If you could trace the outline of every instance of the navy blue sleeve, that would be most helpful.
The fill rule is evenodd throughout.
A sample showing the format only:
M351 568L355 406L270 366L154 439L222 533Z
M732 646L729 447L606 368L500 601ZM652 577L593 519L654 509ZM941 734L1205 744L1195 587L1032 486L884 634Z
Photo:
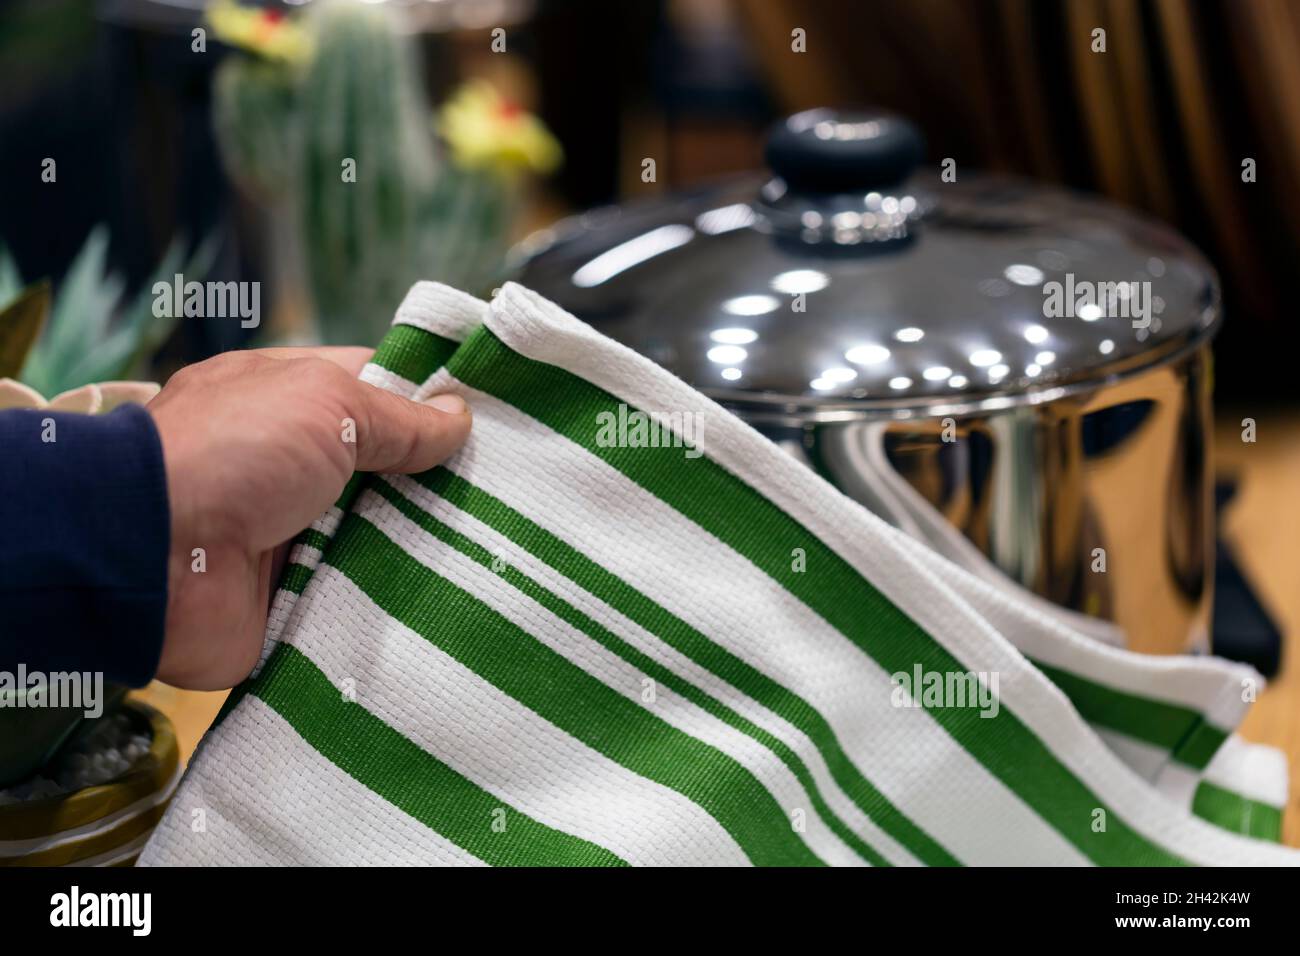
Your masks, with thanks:
M126 405L103 417L37 410L0 411L0 668L12 672L20 662L30 671L102 671L106 679L141 687L154 676L161 651L166 605L170 521L161 443L151 416L140 406Z

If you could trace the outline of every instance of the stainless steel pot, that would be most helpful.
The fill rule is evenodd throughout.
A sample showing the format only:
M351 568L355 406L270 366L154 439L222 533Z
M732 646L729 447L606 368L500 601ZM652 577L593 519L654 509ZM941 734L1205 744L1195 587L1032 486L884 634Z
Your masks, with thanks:
M520 248L521 281L611 336L650 357L738 413L852 497L986 579L1033 601L1097 637L1151 653L1206 650L1213 576L1209 343L1220 319L1215 273L1193 247L1169 229L1102 201L1027 182L979 176L946 163L924 170L920 134L899 117L815 110L788 118L768 138L767 159L774 173L728 180L663 200L595 210L532 236Z

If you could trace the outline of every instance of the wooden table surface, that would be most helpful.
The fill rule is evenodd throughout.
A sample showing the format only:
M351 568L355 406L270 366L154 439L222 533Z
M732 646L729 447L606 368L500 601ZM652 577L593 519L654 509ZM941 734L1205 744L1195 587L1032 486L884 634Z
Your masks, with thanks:
M1233 549L1241 569L1283 633L1284 642L1281 672L1270 682L1240 728L1244 738L1280 748L1288 755L1290 778L1289 800L1284 815L1283 842L1300 848L1300 580L1300 415L1292 411L1227 410L1219 414L1215 451L1218 473L1238 480L1236 496L1225 513L1221 533ZM1252 445L1241 441L1241 421L1248 416L1256 421L1256 441Z
M1292 412L1245 411L1229 410L1219 414L1215 450L1219 474L1233 476L1239 483L1236 496L1225 515L1222 532L1234 549L1242 569L1284 633L1283 672L1267 686L1240 730L1245 738L1280 748L1288 755L1290 767L1290 797L1284 816L1284 843L1300 848L1300 585L1300 414ZM188 759L223 702L227 692L206 693L178 690L156 682L137 694L167 714L175 725L183 761ZM1241 419L1252 416L1258 425L1255 444L1241 442Z

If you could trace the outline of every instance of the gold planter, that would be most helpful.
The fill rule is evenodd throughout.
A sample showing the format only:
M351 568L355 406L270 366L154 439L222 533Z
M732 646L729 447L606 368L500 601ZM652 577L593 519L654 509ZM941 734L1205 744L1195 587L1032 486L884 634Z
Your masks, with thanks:
M167 806L182 771L177 743L172 724L160 711L133 699L120 708L136 725L151 735L150 749L127 772L109 782L58 796L0 806L0 866L132 866Z

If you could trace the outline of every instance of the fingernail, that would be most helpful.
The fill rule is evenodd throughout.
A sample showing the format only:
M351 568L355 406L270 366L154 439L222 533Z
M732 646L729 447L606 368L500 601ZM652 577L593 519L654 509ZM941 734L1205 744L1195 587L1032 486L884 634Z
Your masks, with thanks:
M426 400L426 404L448 414L463 414L468 410L468 406L459 395L452 393L447 393L435 396Z

